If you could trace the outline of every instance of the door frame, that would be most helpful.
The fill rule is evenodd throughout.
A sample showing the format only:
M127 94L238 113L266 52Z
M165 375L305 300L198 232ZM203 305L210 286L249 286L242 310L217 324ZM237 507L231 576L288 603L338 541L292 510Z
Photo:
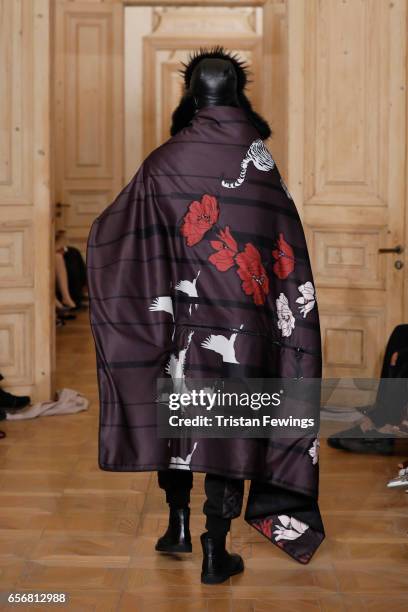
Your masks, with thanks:
M261 37L261 52L263 60L262 70L263 84L261 95L261 106L259 111L265 117L272 127L272 135L271 144L276 161L284 178L287 178L288 160L288 141L287 137L288 119L288 8L290 0L210 0L206 1L200 0L113 0L123 4L123 7L201 7L261 7L263 11L263 29ZM232 36L231 40L232 44L237 38ZM274 95L274 91L279 91L279 95ZM214 41L209 41L209 45L215 44ZM228 41L225 45L228 51Z

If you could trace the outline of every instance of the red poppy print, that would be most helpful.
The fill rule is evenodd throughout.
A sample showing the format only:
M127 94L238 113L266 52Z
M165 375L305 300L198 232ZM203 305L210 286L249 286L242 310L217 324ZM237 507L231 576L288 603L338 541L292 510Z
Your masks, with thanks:
M212 240L210 243L212 247L217 251L208 257L209 260L219 271L224 272L231 268L235 263L234 258L238 251L238 247L237 243L231 234L229 226L226 226L224 230L220 230L217 236L220 240Z
M187 245L191 247L199 243L207 231L210 230L217 221L219 216L219 209L217 199L213 196L206 194L202 196L201 201L194 201L190 203L188 210L183 219L183 223L181 227L181 234L185 237Z
M272 539L272 530L273 522L271 517L266 518L258 520L257 522L252 524L263 534L263 535L270 539Z
M286 279L290 273L294 270L295 262L294 253L292 248L285 240L281 232L277 241L277 248L272 251L272 254L276 261L273 266L273 271L279 279Z
M242 289L246 295L252 295L255 305L261 305L265 303L266 296L269 292L269 280L261 260L261 256L259 252L251 243L247 243L244 251L240 253L236 256L235 260L238 265L237 273L242 281Z

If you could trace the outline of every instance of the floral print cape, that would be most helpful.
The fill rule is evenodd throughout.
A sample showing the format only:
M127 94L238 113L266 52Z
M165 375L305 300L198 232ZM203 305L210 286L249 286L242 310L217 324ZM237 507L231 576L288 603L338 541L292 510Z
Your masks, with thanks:
M300 377L317 378L321 376L320 327L311 267L302 226L294 203L271 154L240 108L219 106L199 110L190 125L153 152L114 201L93 223L88 241L87 260L91 325L96 347L100 402L99 465L103 470L122 471L186 469L252 480L245 518L258 531L301 563L307 563L325 536L317 502L318 486L318 441L307 436L296 439L164 439L156 436L156 378Z

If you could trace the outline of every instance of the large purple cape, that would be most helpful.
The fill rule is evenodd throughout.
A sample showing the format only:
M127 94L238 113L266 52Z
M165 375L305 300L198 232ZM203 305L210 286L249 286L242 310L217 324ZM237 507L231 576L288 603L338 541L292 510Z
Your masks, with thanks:
M187 469L252 480L244 519L302 564L308 562L325 535L317 503L318 487L318 439L304 436L293 439L164 439L157 436L155 396L157 379L168 376L204 378L237 377L321 377L321 345L319 321L310 264L303 229L295 206L272 157L241 108L219 106L199 110L191 124L153 152L117 198L93 223L88 242L87 258L91 324L96 346L100 407L99 460L100 469L116 471L142 471L170 469Z

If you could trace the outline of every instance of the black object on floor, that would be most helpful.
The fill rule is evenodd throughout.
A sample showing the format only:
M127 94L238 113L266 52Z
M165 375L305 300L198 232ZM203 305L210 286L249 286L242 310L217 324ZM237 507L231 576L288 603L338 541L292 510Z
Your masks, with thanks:
M29 396L16 396L1 389L0 390L0 408L15 410L21 409L29 405L31 400Z
M362 454L394 455L395 440L384 433L382 438L380 433L376 431L375 436L354 438L348 436L343 438L341 434L337 435L333 435L328 438L327 443L332 448Z
M201 535L201 541L203 552L203 558L201 578L201 582L205 584L218 584L224 582L231 576L240 573L244 570L244 566L243 559L237 554L229 554L225 547L225 542L226 538L211 538L207 532Z
M189 527L190 509L188 508L170 508L169 523L167 530L163 536L158 540L155 548L157 551L171 553L179 553L192 552L191 537Z
M406 415L407 394L408 388L408 324L397 325L391 334L387 344L381 372L381 377L375 401L372 406L362 406L358 408L362 413L370 418L376 429L363 432L359 424L351 428L329 436L327 441L329 446L333 448L363 454L393 455L400 453L399 446L404 447L404 442L389 434L384 434L377 430L388 424L399 426ZM394 353L398 354L396 360L392 360Z
M76 315L69 313L59 313L58 318L63 321L74 320L77 318ZM75 309L71 309L71 311L73 310Z
M391 334L386 347L376 399L371 409L367 406L363 411L372 421L378 429L387 424L399 425L406 415L407 382L408 374L408 324L401 324L396 327ZM398 355L396 361L392 363L392 357L396 352Z

